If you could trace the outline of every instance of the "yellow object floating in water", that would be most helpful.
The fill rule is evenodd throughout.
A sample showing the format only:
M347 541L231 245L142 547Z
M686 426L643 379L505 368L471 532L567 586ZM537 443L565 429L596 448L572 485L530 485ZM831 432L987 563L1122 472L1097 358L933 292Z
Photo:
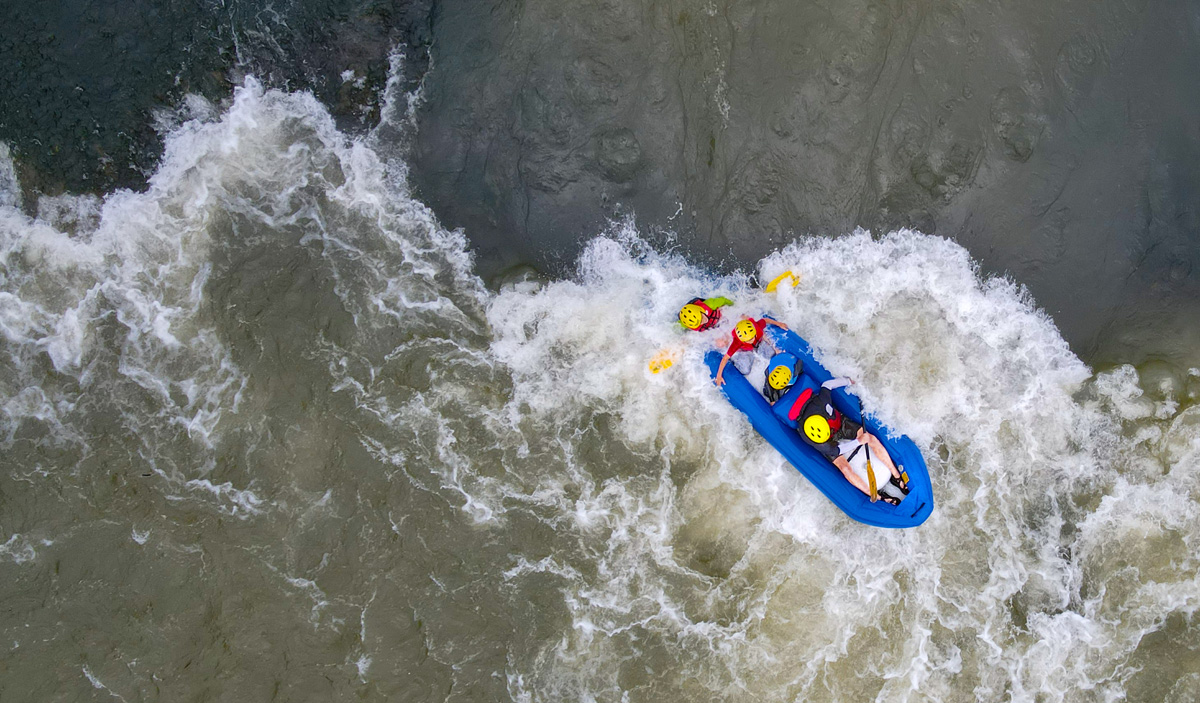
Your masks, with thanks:
M649 363L649 368L650 372L656 374L669 368L673 365L679 354L679 351L674 349L661 350Z
M780 283L787 279L791 278L791 284L793 287L798 284L800 277L789 270L777 276L768 283L765 288L765 291L769 293L775 291Z

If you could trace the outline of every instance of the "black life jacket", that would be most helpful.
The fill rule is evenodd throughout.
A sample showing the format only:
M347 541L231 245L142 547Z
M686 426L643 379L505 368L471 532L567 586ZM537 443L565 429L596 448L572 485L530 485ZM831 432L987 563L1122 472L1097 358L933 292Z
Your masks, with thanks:
M835 435L841 428L843 415L832 405L832 397L828 389L822 388L815 395L811 389L805 390L797 399L789 413L789 417L803 426L804 420L813 415L821 415L826 419L830 427L831 436ZM831 409L832 413L826 412L826 407Z

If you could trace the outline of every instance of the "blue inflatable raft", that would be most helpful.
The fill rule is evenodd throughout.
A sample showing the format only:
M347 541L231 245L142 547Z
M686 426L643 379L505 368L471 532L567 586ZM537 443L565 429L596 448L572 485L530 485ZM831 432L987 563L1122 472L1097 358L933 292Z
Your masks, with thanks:
M797 423L786 416L796 398L807 388L819 389L820 384L832 378L831 374L815 361L810 344L793 332L771 327L769 331L779 350L793 354L803 362L803 373L793 386L773 407L731 363L726 366L722 391L732 404L746 415L755 429L828 498L853 519L868 525L889 528L906 528L921 525L932 512L934 505L931 482L925 462L914 442L906 436L898 434L868 414L864 416L860 411L858 401L841 388L832 391L835 406L844 415L861 424L882 442L896 466L903 465L909 476L909 493L896 507L880 500L872 504L866 495L849 483L835 466L804 441L795 428ZM705 360L714 378L722 356L719 351L706 354Z

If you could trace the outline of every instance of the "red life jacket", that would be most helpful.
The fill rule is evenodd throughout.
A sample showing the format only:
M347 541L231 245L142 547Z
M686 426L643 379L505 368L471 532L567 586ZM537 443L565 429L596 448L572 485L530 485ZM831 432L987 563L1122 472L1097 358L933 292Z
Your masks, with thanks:
M732 342L726 353L727 356L731 356L735 353L742 351L755 350L764 338L764 330L766 326L765 319L755 320L751 318L746 319L753 324L755 331L755 339L751 342L743 342L737 334L737 330L736 326L731 332Z
M721 317L721 313L720 309L713 309L706 304L703 299L698 298L694 298L687 303L698 306L705 313L707 320L693 331L704 331L715 327L719 322Z

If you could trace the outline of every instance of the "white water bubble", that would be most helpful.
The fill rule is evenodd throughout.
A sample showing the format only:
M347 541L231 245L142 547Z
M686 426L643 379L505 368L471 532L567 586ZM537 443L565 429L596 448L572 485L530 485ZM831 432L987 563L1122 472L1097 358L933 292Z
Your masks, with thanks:
M16 176L15 165L13 161L10 147L4 143L0 143L0 208L19 209L22 201L19 183Z

